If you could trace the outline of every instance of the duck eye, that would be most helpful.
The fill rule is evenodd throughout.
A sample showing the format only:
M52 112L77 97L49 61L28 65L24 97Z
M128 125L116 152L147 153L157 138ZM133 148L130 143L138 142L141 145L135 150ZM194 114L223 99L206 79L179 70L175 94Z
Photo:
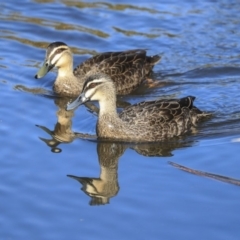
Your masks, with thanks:
M61 49L57 49L56 51L56 55L57 54L61 52Z
M99 86L99 83L91 82L93 83L86 83L86 81L83 87L84 91L88 91L87 90L95 88L98 84Z
M93 88L98 84L95 83L91 83L88 88Z
M55 52L55 54L58 54L67 49L65 48L58 48Z

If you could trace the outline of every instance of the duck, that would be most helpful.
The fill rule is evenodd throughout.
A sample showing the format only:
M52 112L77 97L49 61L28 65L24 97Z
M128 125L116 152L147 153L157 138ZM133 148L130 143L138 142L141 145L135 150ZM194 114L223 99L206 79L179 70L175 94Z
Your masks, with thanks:
M101 139L110 139L115 141L132 142L156 142L163 141L170 138L182 136L193 128L196 127L199 121L211 115L210 113L204 112L193 105L195 98L194 96L189 96L178 99L161 99L150 101L145 101L128 106L118 113L116 105L116 88L111 78L108 75L98 72L87 74L83 87L82 92L74 101L67 104L66 110L72 110L84 103L90 101L98 101L100 109L97 122L96 131L97 137Z
M65 97L76 97L81 93L85 77L88 72L93 70L102 72L110 76L116 85L116 91L118 95L125 95L130 93L139 87L147 78L150 75L155 64L159 62L161 58L159 55L147 56L146 50L142 49L137 49L115 52L105 52L92 57L80 64L73 71L73 56L70 47L64 42L57 41L52 43L47 47L45 59L42 66L34 77L37 79L44 77L49 71L55 67L58 69L57 77L53 86L53 90L57 95Z

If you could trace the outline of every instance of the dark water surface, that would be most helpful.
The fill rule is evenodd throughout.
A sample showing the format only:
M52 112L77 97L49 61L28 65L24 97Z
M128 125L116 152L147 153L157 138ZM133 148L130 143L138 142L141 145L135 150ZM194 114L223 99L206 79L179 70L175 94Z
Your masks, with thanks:
M237 240L240 236L240 186L240 159L239 155L240 139L240 6L237 0L224 1L176 0L152 3L145 1L106 1L102 2L65 0L29 0L17 1L0 1L0 87L1 91L0 110L0 139L1 143L0 164L0 239L143 239L186 240L198 239ZM161 83L159 87L148 89L142 89L124 99L132 103L144 100L192 95L197 97L195 104L203 110L214 112L214 118L200 125L196 132L181 139L159 144L141 145L129 145L117 143L105 143L80 139L72 132L95 133L96 116L83 107L74 112L64 112L66 101L41 94L43 90L50 91L56 74L54 70L41 80L35 80L34 76L41 65L45 54L45 48L51 42L60 40L66 42L73 49L75 66L82 61L99 52L123 50L134 48L147 48L150 55L160 54L163 58L154 69L154 78ZM185 166L184 171L173 166L171 162Z

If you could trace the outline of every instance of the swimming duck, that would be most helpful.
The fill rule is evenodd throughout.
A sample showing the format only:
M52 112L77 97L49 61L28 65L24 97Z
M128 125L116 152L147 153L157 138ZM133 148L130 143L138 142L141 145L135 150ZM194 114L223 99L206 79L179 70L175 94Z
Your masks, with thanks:
M104 73L110 76L116 85L116 91L118 95L123 95L128 94L137 88L146 78L151 72L155 64L160 60L160 56L156 55L152 56L147 56L145 50L141 49L137 49L119 52L108 52L102 53L91 58L82 63L73 70L73 57L70 48L64 42L53 42L47 47L45 60L42 66L35 76L36 80L43 77L53 68L58 67L58 74L53 87L54 92L59 95L62 96L74 97L79 95L82 89L84 78L89 71L94 69Z
M131 142L154 142L181 135L191 130L191 127L196 126L197 122L202 118L211 115L202 111L192 105L195 98L196 97L190 96L179 99L172 99L151 101L141 102L125 108L121 113L117 114L116 103L116 89L111 79L108 75L101 73L94 73L86 76L86 79L84 83L82 93L78 96L76 100L68 104L66 109L71 110L88 101L98 101L100 109L96 130L98 138L117 140Z

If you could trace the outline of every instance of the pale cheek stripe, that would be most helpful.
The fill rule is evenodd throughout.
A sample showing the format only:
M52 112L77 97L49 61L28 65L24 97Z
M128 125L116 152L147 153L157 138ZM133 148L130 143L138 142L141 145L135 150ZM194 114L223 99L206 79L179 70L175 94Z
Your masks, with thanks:
M94 91L95 90L92 89L88 90L86 93L85 91L85 96L86 98L90 98L94 93Z
M53 65L59 60L60 56L60 54L56 54L58 55L55 55L51 61L51 65Z

